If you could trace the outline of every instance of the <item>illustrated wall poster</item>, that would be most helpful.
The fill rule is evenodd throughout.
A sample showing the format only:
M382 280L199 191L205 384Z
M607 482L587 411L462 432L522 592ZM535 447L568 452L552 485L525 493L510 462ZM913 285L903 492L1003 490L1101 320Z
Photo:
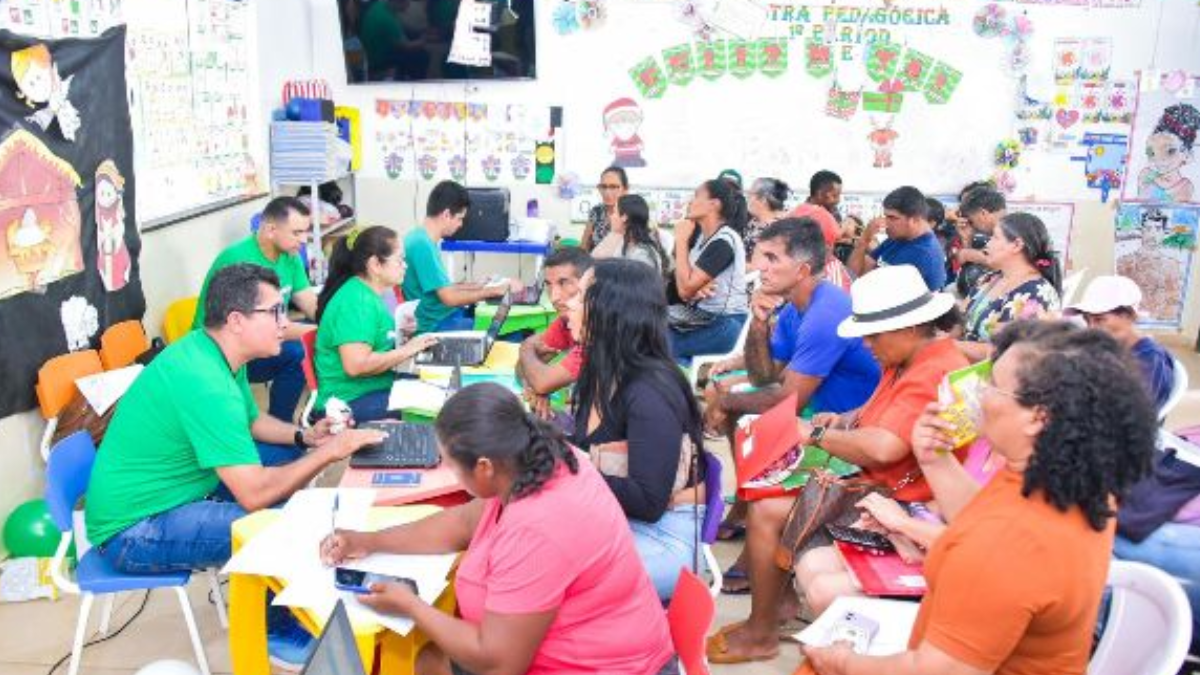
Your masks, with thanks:
M68 141L74 141L81 122L77 111L69 98L72 75L63 79L47 47L43 44L36 44L11 54L11 63L13 75L19 89L18 97L24 100L31 111L26 120L37 124L44 131L57 119L60 134Z
M1140 325L1178 329L1182 321L1197 235L1199 208L1131 202L1122 204L1117 213L1115 229L1115 268L1117 273L1138 283L1143 295L1139 318Z
M1190 97L1182 97L1163 88L1151 91L1139 87L1131 137L1129 176L1122 194L1124 199L1172 203L1200 203L1200 164L1194 150L1200 128L1200 91L1192 89Z
M1065 271L1071 268L1070 249L1072 240L1074 220L1074 205L1068 203L1030 202L1008 201L1008 212L1023 212L1037 216L1045 225L1053 243L1053 247L1063 265Z
M0 360L0 417L33 408L36 372L46 360L67 351L95 347L101 330L115 322L141 318L146 308L139 278L140 245L134 204L133 145L125 83L125 27L116 27L100 37L44 41L0 31L0 59L9 64L26 59L48 79L30 85L27 71L0 70L0 187L0 343L5 345L6 358ZM64 107L58 104L53 121L45 126L31 116L30 102L36 111L55 107L41 96L55 69L69 85L70 102L78 123L70 140L64 132Z
M630 98L624 97L610 102L603 111L603 124L613 155L612 165L625 168L646 167L646 162L642 155L644 144L637 132L643 121L643 112L637 102Z
M1084 156L1071 159L1084 162L1084 171L1088 187L1100 191L1101 201L1106 203L1111 192L1115 190L1119 192L1124 180L1128 147L1128 134L1108 134L1086 133L1082 142L1085 152Z
M1082 46L1082 41L1076 38L1059 38L1054 41L1053 51L1054 55L1054 62L1053 67L1055 83L1061 85L1074 83L1079 76Z
M893 164L893 155L895 143L900 134L892 128L894 117L889 115L881 119L872 115L870 119L872 130L866 137L874 154L873 168L891 168Z
M1086 82L1097 83L1107 82L1111 70L1113 51L1113 40L1107 36L1102 38L1090 38L1084 41L1080 66L1078 74L1079 79Z

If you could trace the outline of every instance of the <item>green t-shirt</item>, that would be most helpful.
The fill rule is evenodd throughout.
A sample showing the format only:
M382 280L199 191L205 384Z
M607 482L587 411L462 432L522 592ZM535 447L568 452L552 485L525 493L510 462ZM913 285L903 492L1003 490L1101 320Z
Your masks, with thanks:
M345 372L338 349L342 345L353 343L366 343L375 353L393 349L395 345L394 319L377 293L358 277L351 277L331 298L322 315L317 333L315 362L319 395L315 406L322 410L331 395L348 402L369 393L390 390L394 376L390 371L371 376L351 377Z
M199 298L192 329L203 327L205 316L205 304L209 283L213 275L219 270L237 263L250 263L271 269L279 276L283 301L286 308L293 294L310 288L310 284L303 262L297 254L281 253L276 261L272 262L266 258L258 244L256 236L252 234L245 239L227 248L218 255L206 275Z
M435 330L437 325L454 312L454 308L443 304L438 297L436 291L452 284L443 266L437 245L432 241L424 227L416 227L404 237L404 246L407 269L402 285L403 294L406 300L420 300L416 311L417 325L417 335Z
M118 404L99 451L86 494L86 523L90 542L100 544L141 520L205 498L219 486L217 467L260 464L260 458L249 428L259 415L243 367L234 374L216 342L203 330L193 331L165 349L137 378Z
M396 44L408 42L401 23L386 1L373 3L362 17L360 33L360 39L367 53L368 63L391 64L396 60Z

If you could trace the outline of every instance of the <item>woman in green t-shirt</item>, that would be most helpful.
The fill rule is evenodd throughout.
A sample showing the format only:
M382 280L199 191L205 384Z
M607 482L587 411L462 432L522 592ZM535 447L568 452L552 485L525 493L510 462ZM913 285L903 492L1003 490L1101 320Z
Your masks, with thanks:
M393 377L392 370L435 343L436 339L426 336L415 337L400 347L395 346L397 336L394 319L381 298L381 294L394 288L404 276L403 249L395 232L379 225L353 231L336 243L329 261L329 277L319 296L316 317L318 322L315 363L319 392L316 408L323 410L330 396L349 403L355 422L362 423L390 416L387 404Z

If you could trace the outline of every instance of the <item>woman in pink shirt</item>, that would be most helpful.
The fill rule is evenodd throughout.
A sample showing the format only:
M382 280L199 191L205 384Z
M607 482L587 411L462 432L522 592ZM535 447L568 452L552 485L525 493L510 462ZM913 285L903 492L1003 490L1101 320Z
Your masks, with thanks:
M611 675L648 675L678 672L666 619L650 580L641 566L626 519L611 490L585 457L570 447L556 428L525 412L516 396L498 385L486 383L465 388L445 403L435 426L442 456L476 500L413 523L373 533L336 531L320 545L325 564L335 565L373 553L434 554L465 550L454 582L461 619L432 608L399 583L376 584L359 600L377 610L411 617L433 643L420 654L416 670L421 673L489 674L604 673Z

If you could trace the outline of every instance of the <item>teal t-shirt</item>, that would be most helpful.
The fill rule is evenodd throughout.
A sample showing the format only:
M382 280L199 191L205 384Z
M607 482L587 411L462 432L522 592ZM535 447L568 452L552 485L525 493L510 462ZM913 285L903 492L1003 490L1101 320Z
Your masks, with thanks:
M199 298L192 329L203 327L205 316L205 304L209 283L213 275L220 269L239 263L250 263L271 269L279 276L283 302L286 308L293 294L310 288L310 283L302 260L295 254L283 253L273 262L267 259L259 246L256 236L252 234L245 239L227 248L218 255L206 275Z
M437 325L454 312L454 308L443 304L438 297L436 291L452 284L441 261L439 249L423 227L416 227L404 237L404 247L407 269L402 285L405 300L420 300L416 311L417 327L417 335L435 330Z
M97 546L139 521L182 505L202 500L218 487L217 467L260 464L259 453L249 430L258 413L243 367L232 373L222 351L206 331L192 331L160 353L138 377L120 400L98 453L86 495L85 517L90 541Z
M319 393L315 408L323 410L330 395L349 402L369 393L390 389L394 376L390 371L375 375L352 377L345 372L338 349L342 344L365 343L375 352L389 351L395 347L395 324L379 294L358 277L351 277L331 298L323 313L317 330L315 362Z

